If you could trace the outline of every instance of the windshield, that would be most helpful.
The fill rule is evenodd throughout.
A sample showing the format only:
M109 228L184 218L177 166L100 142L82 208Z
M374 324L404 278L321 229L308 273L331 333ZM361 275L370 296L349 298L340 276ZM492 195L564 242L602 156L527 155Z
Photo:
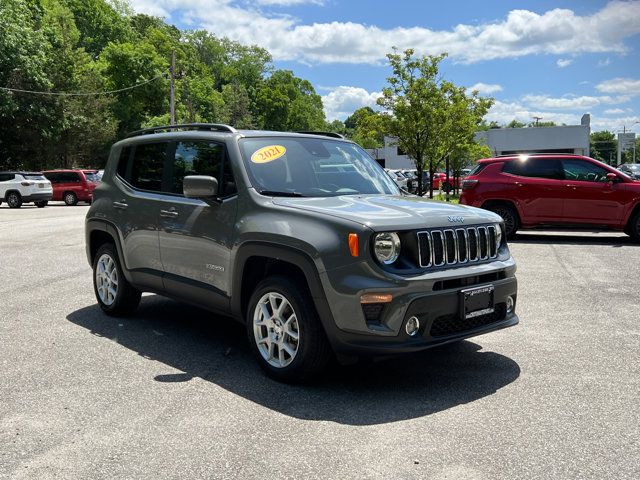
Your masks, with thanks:
M400 193L394 182L386 175L384 170L360 147L350 143L321 138L272 137L268 138L244 138L239 142L245 164L253 186L263 194L272 195L316 197L363 194L382 194L395 195Z
M98 172L86 172L85 170L84 174L88 182L91 182L96 183L100 181L100 176L96 173Z
M41 174L24 174L25 181L26 180L46 180L46 178Z
M626 168L635 173L640 173L640 164L629 164L624 166L626 167Z

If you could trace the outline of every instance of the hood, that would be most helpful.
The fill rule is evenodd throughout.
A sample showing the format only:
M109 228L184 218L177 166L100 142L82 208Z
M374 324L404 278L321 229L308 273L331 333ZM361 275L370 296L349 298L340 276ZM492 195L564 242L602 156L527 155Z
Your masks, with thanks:
M374 230L402 230L438 227L470 225L494 222L500 222L501 218L492 212L468 206L450 204L416 197L381 195L349 195L345 196L312 198L274 198L273 202L278 205L290 207L342 218L362 224Z

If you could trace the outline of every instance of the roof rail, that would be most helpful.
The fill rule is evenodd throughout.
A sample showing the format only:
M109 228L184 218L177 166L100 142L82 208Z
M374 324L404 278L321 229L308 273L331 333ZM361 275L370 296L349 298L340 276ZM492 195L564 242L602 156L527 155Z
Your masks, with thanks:
M228 125L222 124L198 123L185 124L171 125L152 127L131 132L124 137L127 138L148 134L161 133L166 131L183 130L207 130L219 132L237 133L236 129Z
M487 158L497 158L510 157L527 156L546 155L573 156L577 156L579 157L584 155L572 153L547 152L541 152L527 153L521 152L523 153L519 153L503 154L490 157Z
M316 135L329 137L334 138L344 139L346 138L342 135L338 133L333 132L313 131L298 131L295 133Z

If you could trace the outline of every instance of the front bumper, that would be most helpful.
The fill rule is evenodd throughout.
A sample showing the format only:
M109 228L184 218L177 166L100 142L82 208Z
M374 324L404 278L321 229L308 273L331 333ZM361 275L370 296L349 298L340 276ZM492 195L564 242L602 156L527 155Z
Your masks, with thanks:
M512 277L491 283L495 287L494 296L495 312L471 319L464 319L460 311L460 289L431 293L414 298L406 308L394 311L392 306L384 307L389 309L385 314L385 318L394 318L398 313L402 317L401 327L395 335L366 334L344 331L336 328L328 332L331 341L336 352L344 354L371 355L381 355L417 351L495 331L519 324L519 319L515 312L506 313L506 298L510 296L517 300L517 279ZM413 316L417 317L421 323L417 334L413 336L407 334L404 327L408 319ZM479 287L487 284L473 285Z
M337 353L378 354L417 351L515 325L519 321L515 313L506 313L507 297L517 300L516 266L512 257L506 251L500 258L484 264L475 264L432 272L410 278L382 274L366 262L325 272L320 275L326 296L325 305L317 306L331 344ZM461 290L493 284L495 313L469 321L461 313ZM374 319L360 304L361 295L366 293L392 294L392 301L384 305L382 311ZM411 336L406 333L405 327L408 319L414 315L420 320L420 328L417 335Z

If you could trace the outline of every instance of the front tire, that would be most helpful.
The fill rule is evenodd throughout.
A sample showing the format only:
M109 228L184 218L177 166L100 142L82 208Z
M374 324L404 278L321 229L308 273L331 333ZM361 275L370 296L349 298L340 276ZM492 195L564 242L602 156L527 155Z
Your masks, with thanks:
M94 290L99 306L104 312L111 316L125 316L134 312L138 306L141 298L141 292L133 287L124 276L115 246L109 243L101 246L98 250L94 258L93 267L93 276Z
M20 208L22 205L22 198L20 194L16 192L11 192L7 195L6 199L7 203L10 208Z
M64 201L66 205L71 206L75 206L78 202L78 200L76 194L72 192L66 192L64 196Z
M37 201L33 203L35 204L37 208L43 208L47 206L48 205L48 201Z
M517 213L513 207L507 205L499 204L486 208L489 210L499 215L503 220L505 224L505 233L507 238L513 238L515 235L519 227L519 218Z
M262 281L256 288L250 300L246 318L247 332L252 351L261 367L270 377L282 382L298 382L308 379L323 370L331 356L331 349L320 321L313 305L313 301L308 291L282 276L273 276Z

